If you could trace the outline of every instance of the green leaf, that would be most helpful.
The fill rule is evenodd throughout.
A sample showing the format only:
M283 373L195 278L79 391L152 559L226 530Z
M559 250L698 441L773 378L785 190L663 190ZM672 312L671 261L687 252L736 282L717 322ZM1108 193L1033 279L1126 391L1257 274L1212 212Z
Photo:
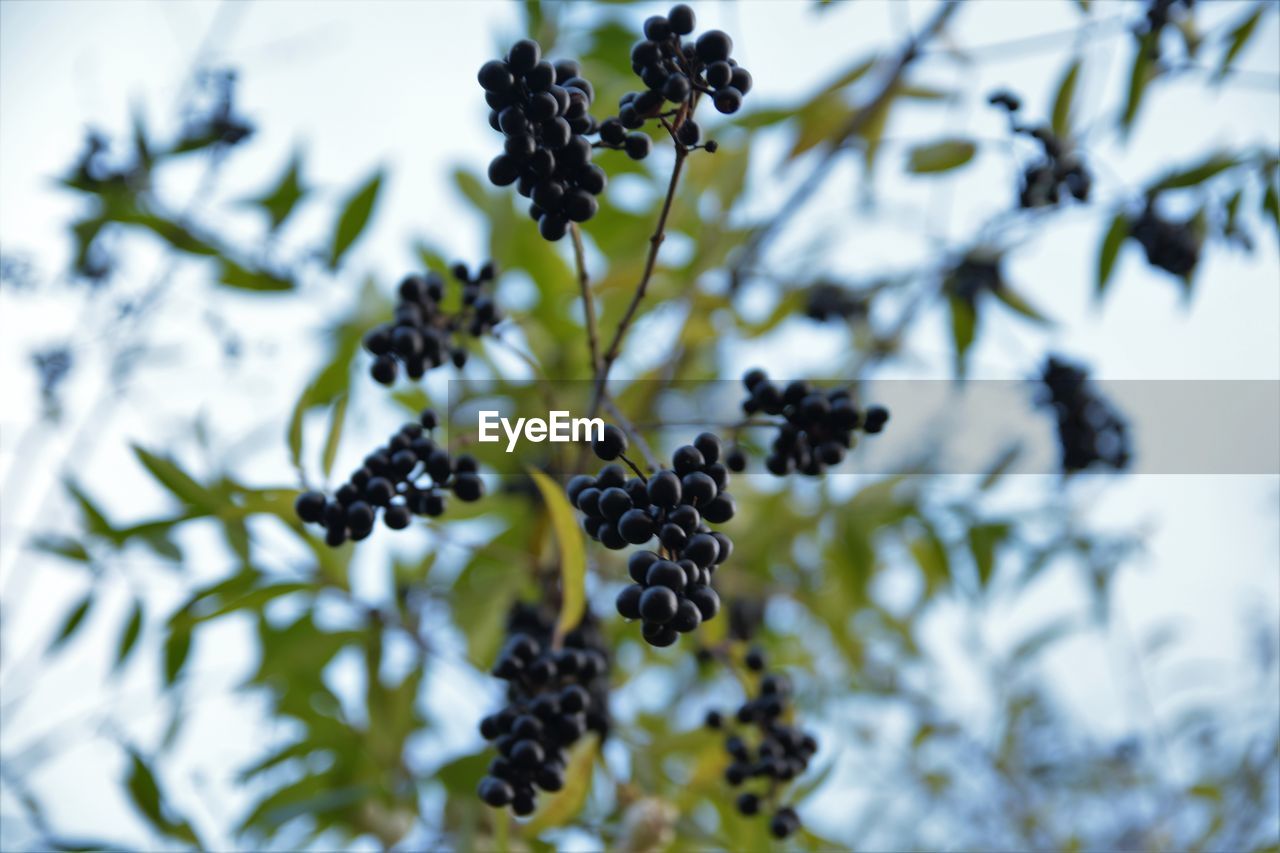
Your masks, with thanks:
M1100 244L1098 258L1095 296L1101 299L1111 278L1118 255L1125 239L1129 236L1131 224L1128 218L1123 212L1119 212L1113 218Z
M1268 186L1263 199L1263 210L1270 215L1276 226L1278 234L1280 236L1280 191L1277 190L1277 185L1271 182Z
M83 625L94 599L94 593L91 589L69 612L62 625L49 647L49 652L53 652L65 644Z
M264 269L250 269L224 256L220 261L218 283L229 288L261 292L280 292L293 290L296 284L292 279Z
M564 774L564 785L560 790L549 796L544 795L540 808L524 828L525 837L535 837L547 829L567 825L580 813L586 802L590 790L595 761L598 750L598 736L592 731L576 743L572 749ZM555 482L548 480L552 487L556 489Z
M344 425L349 395L345 393L338 397L332 408L329 431L324 448L322 460L322 471L326 477L330 474L339 446Z
M1121 119L1121 127L1126 133L1132 128L1148 84L1154 76L1151 57L1155 47L1155 36L1149 33L1141 38L1136 46L1126 97L1126 102Z
M948 139L915 147L910 151L908 161L908 171L918 174L931 174L949 171L964 165L972 159L976 151L976 145L971 141L959 139Z
M180 468L171 458L157 456L138 445L131 445L134 453L149 473L176 497L188 506L204 509L217 509L208 490Z
M1258 23L1264 11L1267 7L1267 3L1258 3L1252 12L1248 13L1228 34L1228 45L1214 78L1220 81L1228 75L1235 60L1242 51L1255 31Z
M124 627L118 644L115 665L117 669L123 665L134 648L139 637L143 622L143 606L141 600L135 600L130 616Z
M562 488L546 474L534 468L528 468L530 475L537 486L547 507L560 552L561 586L561 608L555 631L557 641L579 624L585 610L585 577L586 563L582 529L576 521L575 514Z
M1051 127L1054 135L1060 139L1065 139L1070 136L1071 124L1071 115L1077 83L1081 66L1081 60L1075 59L1064 75L1058 87L1053 106Z
M166 803L163 802L161 792L153 772L138 752L131 749L130 772L126 783L126 787L133 803L140 813L146 818L153 828L162 834L197 847L201 846L199 839L188 822L183 819L172 817Z
M166 685L173 685L188 661L192 638L190 626L179 624L171 627L170 631L164 646L164 677Z
M956 296L950 296L949 301L956 375L962 377L966 374L966 356L975 338L977 317L975 306Z
M121 540L120 532L109 523L102 512L92 500L72 480L67 480L65 484L68 492L79 507L86 530L91 534L109 539L119 544Z
M1004 285L993 290L993 294L998 300L1017 313L1034 322L1042 324L1051 324L1051 322L1045 315L1035 308L1021 295L1008 286Z
M988 491L998 483L1013 465L1021 454L1023 446L1019 443L1015 443L1004 450L997 458L984 475L978 486L979 491Z
M381 186L384 175L383 170L379 169L347 198L335 226L330 243L329 264L331 269L336 269L345 254L361 235L370 220Z
M1191 167L1169 173L1151 186L1150 191L1156 191L1183 188L1197 185L1238 164L1239 160L1235 156L1219 152L1210 156L1203 162Z
M247 202L261 208L269 218L271 231L277 230L291 214L297 204L309 191L305 186L301 178L301 152L295 151L274 188L261 197Z
M53 534L44 534L36 537L32 543L32 547L40 551L77 562L89 562L90 556L82 543L70 537Z
M287 442L293 467L301 474L305 471L302 461L303 430L305 414L310 405L312 394L312 386L308 385L303 391L294 406L287 431Z
M980 584L983 588L989 584L995 568L995 558L997 546L1009 536L1010 526L1004 523L987 523L973 525L968 532L970 549L977 571Z

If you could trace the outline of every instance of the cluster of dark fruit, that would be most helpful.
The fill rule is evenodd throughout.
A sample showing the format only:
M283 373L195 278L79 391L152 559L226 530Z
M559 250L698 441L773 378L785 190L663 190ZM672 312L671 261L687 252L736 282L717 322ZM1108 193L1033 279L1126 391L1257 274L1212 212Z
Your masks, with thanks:
M867 317L868 305L866 296L829 282L820 282L809 287L806 292L805 315L821 324L833 320L849 320Z
M1082 471L1096 465L1122 471L1129 466L1131 455L1126 423L1110 403L1091 387L1087 370L1051 355L1046 361L1040 378L1047 393L1041 399L1042 404L1053 408L1057 416L1062 468L1065 474Z
M651 16L643 24L644 39L633 45L631 56L633 70L646 86L646 91L627 93L619 100L619 115L601 123L600 132L602 145L626 150L634 159L641 159L649 153L648 136L626 132L640 129L648 119L671 116L673 129L679 144L692 148L701 142L701 130L692 117L698 98L708 94L719 113L730 114L737 112L752 86L752 76L731 57L733 42L727 34L718 30L706 31L694 41L685 44L681 37L690 35L695 27L695 14L686 4L673 6L667 16ZM712 153L717 149L713 140L703 146Z
M595 92L578 63L569 59L552 63L542 58L539 43L527 39L515 42L505 59L491 60L482 66L477 76L490 106L490 125L505 136L504 152L489 163L488 178L497 186L516 184L519 194L532 200L529 215L539 223L539 231L546 240L559 240L566 234L570 222L587 222L599 211L596 198L608 183L603 169L591 162L593 150L589 137L599 130L589 112Z
M594 618L588 613L579 627L566 635L561 650L552 650L552 618L542 609L518 602L509 614L507 628L508 639L492 671L493 675L508 682L507 706L480 721L480 733L499 749L477 791L482 801L495 808L509 806L518 817L530 814L535 810L535 788L554 793L564 785L565 751L589 730L607 734L608 679L609 663L605 643Z
M1202 246L1202 234L1195 226L1194 221L1172 222L1160 217L1150 199L1142 215L1132 224L1130 233L1143 247L1150 264L1178 276L1184 277L1191 274L1198 263Z
M1020 108L1020 100L1004 90L989 96L989 103L1009 111L1012 130L1036 140L1041 146L1044 155L1024 168L1019 195L1019 205L1025 209L1057 205L1061 199L1063 190L1078 201L1088 201L1093 178L1080 158L1066 141L1058 137L1046 126L1022 126L1016 121L1015 114Z
M454 336L461 329L479 338L501 321L502 316L491 295L485 293L485 286L493 281L495 272L492 264L486 263L473 276L463 264L454 265L452 273L462 286L461 308L455 313L445 312L440 305L445 297L445 280L435 271L407 276L400 284L394 322L377 326L366 334L363 347L376 357L370 368L371 376L381 384L390 385L396 380L401 364L410 379L418 380L430 369L450 361L460 369L466 364L468 351L454 342Z
M743 704L731 718L715 710L708 712L705 723L711 729L728 731L725 747L732 760L725 772L725 779L734 787L747 785L756 778L763 781L762 792L743 791L736 800L737 809L745 816L758 815L772 801L778 785L789 781L804 773L819 746L812 735L782 721L786 714L791 692L790 682L784 675L774 673L761 675L759 695ZM784 839L800 829L799 817L791 806L775 807L769 830L776 838ZM763 672L766 660L759 650L753 649L746 656L747 667L756 672Z
M317 491L306 491L298 497L294 508L302 522L320 524L327 529L326 543L336 548L348 540L359 541L371 534L380 508L385 525L394 530L407 528L413 515L436 517L444 512L446 504L445 490L449 488L458 499L469 503L483 496L483 482L478 474L476 461L468 455L450 456L447 450L436 446L428 434L438 425L434 411L425 410L418 421L407 423L391 437L386 445L375 450L335 493L332 499Z
M615 606L624 618L642 620L642 637L653 646L665 647L719 613L720 601L710 582L715 571L732 554L732 540L707 525L731 521L737 507L728 491L729 471L720 461L721 443L715 435L705 432L673 453L671 469L661 469L646 480L639 477L629 479L617 464L606 465L597 476L578 475L567 484L568 499L584 514L584 530L611 550L646 544L656 536L660 549L638 551L629 556L629 573L634 583L622 589ZM625 454L627 442L622 431L610 424L592 447L603 460L617 459Z
M818 389L799 379L782 387L771 381L763 370L753 368L742 377L749 395L741 407L747 415L759 413L784 416L765 463L767 470L776 476L785 476L795 471L812 476L821 475L826 467L840 464L855 442L855 431L873 434L881 432L890 415L883 406L870 406L864 411L859 411L847 389ZM734 458L734 467L745 463L745 458Z
M982 252L974 252L965 257L947 272L944 281L944 289L949 295L959 299L972 308L982 293L998 293L1004 286L999 258Z

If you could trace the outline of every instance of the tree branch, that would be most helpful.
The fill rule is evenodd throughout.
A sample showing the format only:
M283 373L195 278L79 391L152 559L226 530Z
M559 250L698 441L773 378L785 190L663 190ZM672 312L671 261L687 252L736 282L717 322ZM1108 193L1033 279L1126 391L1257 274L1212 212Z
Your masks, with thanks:
M571 222L570 229L580 292L587 330L590 362L593 374L600 370L600 359L598 329L594 304L591 297L588 271L586 266L585 251L579 227L576 222Z
M731 267L730 276L730 292L739 288L743 271L751 266L759 256L768 242L779 233L789 220L809 199L827 176L832 161L843 151L844 141L861 134L893 97L907 69L919 57L922 47L940 31L959 6L960 0L946 0L933 17L901 50L881 86L874 96L855 112L836 137L836 141L814 165L809 173L790 195L773 218L752 233Z

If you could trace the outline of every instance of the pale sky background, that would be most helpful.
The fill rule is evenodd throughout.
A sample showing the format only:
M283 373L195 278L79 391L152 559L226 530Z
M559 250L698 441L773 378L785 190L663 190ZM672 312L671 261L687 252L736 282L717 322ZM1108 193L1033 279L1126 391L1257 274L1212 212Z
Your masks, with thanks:
M523 32L518 5L498 2L239 3L5 2L0 3L0 238L4 252L29 254L47 279L61 269L67 250L65 226L80 204L50 182L79 153L86 124L118 132L136 103L159 125L171 117L185 73L208 36L210 65L238 68L240 109L258 125L257 138L228 167L218 198L243 198L272 181L294 145L304 144L308 179L333 198L381 163L392 170L374 221L339 283L313 288L311 298L282 309L269 299L232 298L223 313L245 340L245 359L227 375L207 331L200 275L180 277L150 333L155 355L94 434L94 452L76 472L121 520L151 516L166 506L127 452L127 441L143 441L203 465L190 437L191 418L202 411L216 427L217 449L239 445L252 483L292 482L280 429L320 352L307 333L346 305L365 270L388 284L412 263L412 239L423 234L458 257L479 260L482 232L446 177L457 164L481 171L497 147L472 75L481 63ZM1181 629L1179 645L1135 674L1151 698L1134 697L1124 638L1068 640L1050 656L1055 688L1091 730L1107 737L1149 731L1195 698L1239 696L1255 618L1274 628L1280 613L1280 477L1146 476L1078 485L1069 498L1103 529L1149 528L1149 549L1122 574L1115 600L1133 646L1170 621ZM141 846L155 845L114 783L124 769L115 731L100 722L110 710L130 741L154 747L164 721L153 702L160 622L180 597L186 580L142 565L122 566L74 647L46 667L37 658L67 609L86 589L84 572L17 549L26 533L71 511L60 501L42 501L69 450L65 430L23 447L23 493L3 494L0 587L4 610L0 675L0 748L9 756L51 732L63 741L32 779L58 828ZM1093 208L1066 212L1047 235L1017 248L1009 273L1021 290L1059 322L1049 345L1088 361L1106 379L1280 379L1280 268L1275 231L1256 227L1254 255L1210 246L1188 311L1171 282L1128 246L1102 310L1090 300L1097 240L1105 223ZM937 233L956 239L1010 200L1016 167L1000 143L989 146L947 193L933 181L901 178L902 142L955 134L1003 140L1003 117L983 105L986 92L1008 86L1022 94L1029 115L1043 115L1074 41L1058 35L1006 56L997 48L977 52L977 88L955 105L905 109L890 127L875 186L884 205L875 222L860 213L847 192L856 169L845 165L776 250L776 266L820 231L841 246L834 267L849 274L916 266ZM1192 81L1154 86L1127 148L1108 138L1089 154L1098 171L1138 185L1167 164L1187 163L1217 146L1280 144L1280 29L1273 9L1238 64L1249 71L1236 84L1209 90ZM932 11L932 3L864 1L817 14L805 3L698 4L699 28L726 28L757 82L747 108L760 108L811 90L870 50L894 44ZM247 623L228 618L201 640L190 666L192 717L165 772L181 806L216 848L230 844L225 829L251 800L234 775L280 733L265 728L258 702L231 689L248 672ZM0 294L0 472L9 484L19 438L39 407L28 352L102 322L81 312L78 296L58 289L37 297ZM1132 41L1116 21L1140 15L1137 4L1098 3L1096 28L1084 37L1086 124L1109 118L1123 93ZM997 2L962 9L952 32L960 45L986 45L1071 30L1080 18L1068 2ZM434 669L423 698L439 719L422 750L470 751L478 742L472 717L444 711L493 686L447 663ZM838 354L836 337L796 324L765 347L727 354L726 379L755 363L775 364L778 375L821 375ZM1057 572L1013 611L985 614L982 629L992 645L1005 648L1046 615L1084 609L1079 577ZM994 315L972 359L977 376L1021 379L1039 362L1040 331ZM947 663L957 708L981 717L984 697L955 638L964 620L944 605L925 631L929 645ZM122 679L106 679L131 587L141 582L154 605L142 646ZM922 323L906 360L887 376L946 378L950 356L942 318ZM336 470L384 433L388 409L364 388L358 430L350 431ZM67 387L68 425L81 424L102 387L101 365L82 365ZM227 570L210 530L184 537L195 577L215 578ZM816 831L832 826L845 786L864 797L850 769L804 812ZM1246 7L1227 2L1199 5L1207 30L1219 32ZM920 78L944 87L958 85L957 67L930 60ZM32 837L20 820L3 821L0 846L10 850ZM772 175L784 141L773 140L753 160L762 177ZM148 280L159 262L144 255L130 257L126 279ZM766 212L801 168L752 200L752 210ZM293 228L322 232L330 213L321 204ZM195 172L174 184L175 203L191 194ZM565 29L600 12L575 4ZM638 20L668 6L647 3L624 12ZM21 813L0 782L0 814ZM385 538L367 549L370 564L387 552ZM407 536L392 547L411 554L416 543ZM831 733L845 720L823 720Z

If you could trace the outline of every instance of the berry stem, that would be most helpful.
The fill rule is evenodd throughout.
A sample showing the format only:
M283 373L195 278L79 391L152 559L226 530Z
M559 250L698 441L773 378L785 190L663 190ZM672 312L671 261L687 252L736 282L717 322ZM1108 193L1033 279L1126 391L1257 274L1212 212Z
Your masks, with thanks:
M642 275L635 292L619 324L596 372L592 402L589 416L593 417L598 411L603 400L605 388L611 368L619 354L623 340L635 317L639 305L645 295L654 271L658 254L665 237L666 224L672 207L683 164L688 152L681 144L675 147L675 160L665 197L655 229L649 239L650 245Z
M811 170L781 206L775 216L751 234L730 268L730 291L735 292L740 286L744 271L754 263L768 242L779 233L789 220L810 198L830 173L832 163L845 149L844 142L863 133L885 110L896 95L907 70L919 56L924 45L938 34L959 7L959 0L946 0L926 25L906 43L894 61L879 90L862 107L858 108L836 137L839 142L827 148L826 153L815 162Z
M620 426L635 442L651 471L661 470L662 466L657 457L641 433L623 413L612 398L607 396L604 403ZM642 480L646 476L637 471Z
M589 353L593 373L600 371L600 359L598 329L594 303L591 297L589 277L586 265L585 251L578 222L570 222L570 231L574 252L575 263L587 329Z

